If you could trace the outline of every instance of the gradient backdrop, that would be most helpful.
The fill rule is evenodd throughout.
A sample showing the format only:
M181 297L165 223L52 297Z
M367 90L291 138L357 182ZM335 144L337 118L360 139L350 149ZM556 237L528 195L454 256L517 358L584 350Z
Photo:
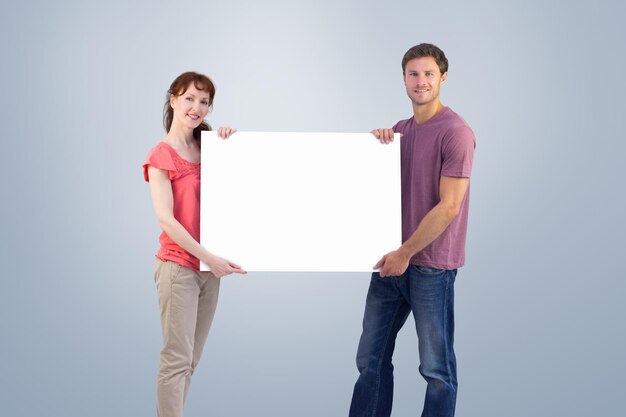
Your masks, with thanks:
M442 93L443 102L464 116L476 133L478 143L473 174L467 264L458 274L456 346L459 364L458 417L612 416L622 411L626 366L626 275L624 271L624 124L626 8L620 1L485 1L461 2L379 1L128 1L7 2L0 14L2 151L1 253L3 262L0 310L0 415L15 417L154 416L155 382L160 346L160 325L152 272L159 230L140 168L147 151L162 138L161 112L167 86L183 70L197 70L211 75L218 88L210 123L257 131L361 132L391 125L412 113L402 82L400 60L407 48L423 41L439 44L450 59L449 79ZM345 417L357 372L354 361L369 274L258 273L224 279L217 316L188 400L186 416ZM410 318L397 342L394 416L419 415L425 387L418 373L416 338Z

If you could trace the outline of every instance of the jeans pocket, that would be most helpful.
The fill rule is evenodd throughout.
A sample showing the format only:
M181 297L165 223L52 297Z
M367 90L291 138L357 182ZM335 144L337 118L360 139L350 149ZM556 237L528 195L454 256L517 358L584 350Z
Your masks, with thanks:
M414 268L420 273L424 275L435 275L443 273L446 270L442 269L433 268L417 265L413 265Z

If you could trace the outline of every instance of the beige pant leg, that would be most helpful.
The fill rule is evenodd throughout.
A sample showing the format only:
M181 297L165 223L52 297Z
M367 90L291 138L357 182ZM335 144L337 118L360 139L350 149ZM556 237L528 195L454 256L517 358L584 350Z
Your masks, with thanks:
M191 367L191 372L187 377L185 385L184 398L186 398L189 387L191 376L195 370L200 360L207 337L214 317L218 299L220 284L220 279L216 278L211 272L201 272L197 274L200 289L200 293L198 299L198 304L194 344Z
M161 314L163 340L157 384L157 417L182 417L184 401L193 371L198 361L214 315L219 287L219 280L215 283L208 278L215 278L207 273L200 273L170 261L158 261L155 276Z

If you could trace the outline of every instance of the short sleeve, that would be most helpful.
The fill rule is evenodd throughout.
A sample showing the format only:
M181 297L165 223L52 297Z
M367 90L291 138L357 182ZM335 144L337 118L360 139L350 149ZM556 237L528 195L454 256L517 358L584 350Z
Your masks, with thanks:
M171 153L164 146L158 145L150 151L147 156L143 166L144 177L145 181L149 182L148 169L149 166L168 171L169 177L171 179L173 179L175 175L176 169Z
M443 158L442 163L441 176L469 178L471 173L475 144L475 137L473 132L468 126L464 126L453 129L443 142L442 153Z
M401 120L396 123L396 124L392 126L392 131L393 129L394 133L399 133L404 131L406 127L406 120Z

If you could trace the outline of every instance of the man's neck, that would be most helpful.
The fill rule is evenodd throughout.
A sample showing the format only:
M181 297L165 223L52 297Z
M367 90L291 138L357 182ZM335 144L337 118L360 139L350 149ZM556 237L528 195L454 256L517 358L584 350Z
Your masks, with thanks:
M417 124L422 124L429 120L446 107L438 100L436 102L430 103L427 105L423 105L419 106L414 104L413 103L414 119Z

